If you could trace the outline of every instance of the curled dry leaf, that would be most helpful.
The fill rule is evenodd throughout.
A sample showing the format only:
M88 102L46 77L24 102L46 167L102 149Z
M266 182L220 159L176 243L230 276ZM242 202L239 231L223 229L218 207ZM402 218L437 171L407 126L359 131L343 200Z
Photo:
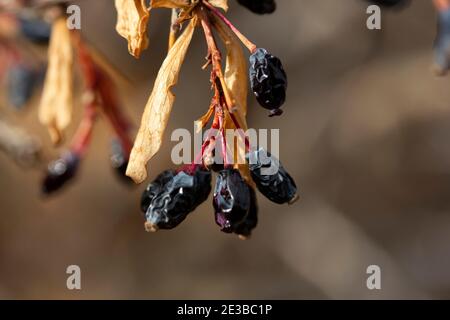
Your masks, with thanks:
M161 145L163 136L175 98L174 94L171 92L171 88L177 83L180 70L192 38L195 27L198 19L194 18L186 28L175 44L169 52L158 73L152 93L148 101L142 118L141 125L132 150L129 163L126 174L137 183L141 183L146 179L147 175L146 164L158 151Z
M117 12L117 18L116 31L128 41L128 49L131 55L137 58L139 58L142 51L148 47L147 26L150 15L150 10L147 8L145 0L115 0L115 4Z
M70 30L66 27L66 19L62 17L54 21L52 28L52 34L48 52L48 69L46 75L43 91L40 104L39 116L41 123L47 126L53 143L59 143L62 139L62 132L70 123L72 115L73 103L73 89L72 82L73 54Z

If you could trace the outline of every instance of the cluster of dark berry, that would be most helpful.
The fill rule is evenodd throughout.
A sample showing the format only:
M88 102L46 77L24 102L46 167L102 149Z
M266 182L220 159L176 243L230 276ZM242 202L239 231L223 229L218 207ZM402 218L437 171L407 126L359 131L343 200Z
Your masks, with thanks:
M212 171L204 165L190 165L177 171L169 170L162 173L147 187L142 196L141 207L146 219L146 230L155 231L159 229L171 229L176 227L192 212L202 203L206 201L211 191ZM226 233L233 233L245 238L250 236L258 221L258 209L255 191L251 185L242 177L239 171L228 166L216 166L217 172L217 177L213 195L213 205L215 213L215 221L222 231ZM252 180L260 192L270 200L278 204L291 204L297 200L297 188L293 179L281 165L277 159L261 148L247 155ZM265 174L264 169L277 168L273 173Z

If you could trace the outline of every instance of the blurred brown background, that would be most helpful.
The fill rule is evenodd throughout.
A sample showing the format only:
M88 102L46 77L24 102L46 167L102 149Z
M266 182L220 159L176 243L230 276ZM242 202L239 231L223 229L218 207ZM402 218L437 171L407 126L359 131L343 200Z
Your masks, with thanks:
M431 1L413 0L407 11L383 12L382 31L366 30L365 4L358 0L280 0L277 12L271 16L257 17L231 0L230 18L254 41L282 58L291 81L284 117L273 119L250 98L249 124L255 128L281 128L281 159L301 188L302 201L290 207L274 205L259 195L260 223L251 240L244 242L220 232L214 222L211 202L205 203L176 230L154 234L145 233L139 207L140 194L145 186L129 188L116 179L108 163L110 129L103 120L96 128L93 143L76 182L54 197L45 200L38 194L42 170L22 170L2 154L0 158L0 298L64 299L193 298L299 299L322 298L450 298L450 108L449 78L435 78L430 70L436 21ZM138 62L128 55L125 42L114 32L115 14L111 0L81 1L83 33L121 70L132 79L132 85L122 87L122 98L127 113L137 125L166 49L170 11L155 9L150 22L150 48ZM193 123L208 107L210 97L208 73L200 70L206 49L199 31L195 37L176 90L177 97L168 130L182 127L192 130ZM150 164L150 179L169 166L172 143L167 134L163 149ZM36 106L14 117L48 143L47 133L37 122ZM66 287L66 267L73 263L82 268L82 291L69 291ZM366 288L366 267L373 264L382 267L382 290L374 292Z

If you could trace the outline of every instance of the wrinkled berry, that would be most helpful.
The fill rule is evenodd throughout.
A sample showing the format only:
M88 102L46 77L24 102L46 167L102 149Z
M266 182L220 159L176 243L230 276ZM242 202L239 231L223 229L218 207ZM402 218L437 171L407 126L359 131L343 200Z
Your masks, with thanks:
M238 3L247 8L253 12L259 14L268 14L273 13L276 9L276 4L275 0L238 0Z
M283 111L279 108L284 104L286 97L287 83L287 76L280 60L266 51L265 49L259 48L250 56L250 76L251 88L255 95L258 102L265 108L271 110L270 116L280 115Z
M129 156L126 155L121 144L118 140L113 140L111 144L111 154L110 159L111 165L118 176L120 178L125 182L132 182L132 178L131 180L127 175L126 177L126 172L129 160Z
M44 194L50 194L58 190L70 180L74 177L77 171L80 159L75 153L67 152L59 159L50 163L47 170L47 173L42 185L42 190Z
M50 38L51 32L51 25L45 21L40 19L32 18L28 19L24 18L19 19L20 24L21 32L27 39L35 43L40 44L44 44L48 43Z
M244 220L239 224L238 224L233 232L244 238L248 238L251 234L253 229L255 229L258 223L258 210L256 194L253 188L249 187L250 195L250 208L248 213Z
M171 229L177 226L198 206L207 199L211 190L211 173L197 166L196 169L192 171L187 170L178 172L172 171L166 171L161 174L148 186L143 195L141 202L141 206L142 210L145 214L147 222L146 226L149 231L154 231L158 229Z
M29 67L19 63L12 66L9 70L7 79L8 87L8 99L12 106L18 109L22 108L29 100L32 97L35 84L37 80L37 76L35 72Z
M232 169L226 169L219 172L214 192L213 204L215 211L216 222L224 233L231 233L235 231L237 226L243 223L249 212L251 204L250 189L240 174L238 170Z
M255 151L248 155L249 162L249 166L252 178L260 192L271 201L280 204L291 203L297 199L297 188L293 179L282 166L278 159L277 159L263 149ZM264 172L266 170L269 172Z

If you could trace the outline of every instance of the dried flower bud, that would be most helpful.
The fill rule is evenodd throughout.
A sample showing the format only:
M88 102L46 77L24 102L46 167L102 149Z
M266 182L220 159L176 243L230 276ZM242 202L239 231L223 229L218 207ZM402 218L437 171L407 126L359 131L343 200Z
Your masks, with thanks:
M287 77L281 62L278 58L272 55L262 48L258 48L250 57L250 80L252 89L259 103L265 108L271 110L271 116L279 115L283 112L279 109L284 103L286 98L287 82Z
M237 227L243 223L249 212L251 203L251 199L249 187L241 176L238 170L232 169L226 169L219 172L214 192L213 204L215 212L216 223L220 226L222 231L226 233L231 233L235 231Z
M70 180L74 177L77 171L80 160L79 156L71 152L67 152L59 159L50 163L47 170L47 173L42 185L42 191L46 194L50 194L58 190Z
M177 226L193 211L203 202L207 199L211 190L211 173L197 166L194 170L186 170L178 172L172 171L166 171L161 174L148 186L143 195L141 201L141 209L145 214L147 222L145 227L150 231L155 231L159 229L171 229Z
M283 167L279 161L268 152L263 149L255 151L248 155L250 164L249 165L251 175L259 191L271 201L279 204L292 203L298 198L297 193L297 188L294 180ZM264 174L263 170L265 169L269 170L269 168L278 168L278 171L274 174Z
M34 87L37 80L37 76L34 70L27 66L19 63L11 66L9 70L8 77L8 95L9 101L14 108L20 109L29 101L33 94Z
M238 3L247 8L253 12L259 14L269 14L273 13L276 9L276 4L275 0L238 0Z

